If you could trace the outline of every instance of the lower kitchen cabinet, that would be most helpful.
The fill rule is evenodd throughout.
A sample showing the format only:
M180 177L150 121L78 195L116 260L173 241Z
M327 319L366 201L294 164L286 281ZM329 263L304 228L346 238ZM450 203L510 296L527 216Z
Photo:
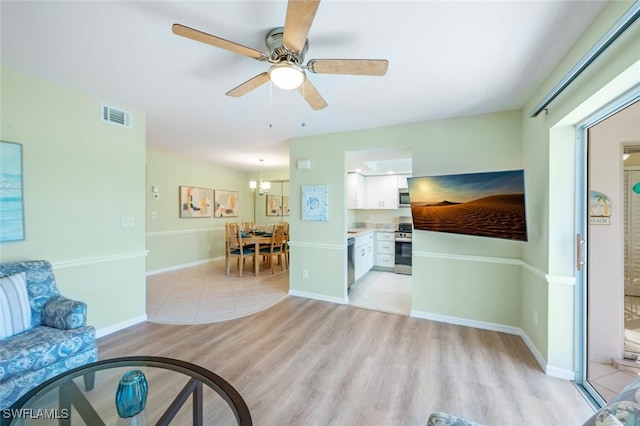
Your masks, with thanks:
M355 262L354 266L355 272L355 279L356 281L373 268L374 260L374 247L373 232L362 235L356 236L354 245L355 255Z
M376 231L375 252L375 266L383 268L393 268L395 261L395 232L390 232Z

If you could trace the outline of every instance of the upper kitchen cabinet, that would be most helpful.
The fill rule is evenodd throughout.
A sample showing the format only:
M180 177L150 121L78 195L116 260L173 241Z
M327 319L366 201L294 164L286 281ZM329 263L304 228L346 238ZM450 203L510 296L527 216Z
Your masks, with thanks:
M348 173L347 184L347 190L348 198L347 205L349 209L361 209L365 207L365 178L361 174L357 173Z
M397 175L397 183L398 189L404 189L408 188L408 181L407 179L412 176L409 174L404 174L400 175Z
M365 199L365 208L370 209L398 209L398 184L397 175L380 175L378 176L369 176L365 177L366 196Z

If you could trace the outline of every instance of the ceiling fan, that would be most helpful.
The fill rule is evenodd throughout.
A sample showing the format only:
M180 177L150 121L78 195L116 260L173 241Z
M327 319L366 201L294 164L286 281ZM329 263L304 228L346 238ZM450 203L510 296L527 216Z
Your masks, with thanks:
M284 27L273 28L266 34L266 43L269 54L245 46L180 24L174 24L172 30L175 34L252 58L272 64L268 71L259 74L226 93L227 96L240 97L269 81L286 90L297 89L312 108L316 111L326 107L327 103L306 76L305 71L321 74L344 74L374 76L382 76L386 74L389 62L384 59L313 59L304 64L305 55L308 49L307 37L318 7L321 0L289 0L286 15Z

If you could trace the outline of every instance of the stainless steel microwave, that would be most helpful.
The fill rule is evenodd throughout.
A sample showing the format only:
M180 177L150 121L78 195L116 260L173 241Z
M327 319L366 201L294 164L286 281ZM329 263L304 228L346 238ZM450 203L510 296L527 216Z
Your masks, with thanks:
M398 207L410 207L411 205L410 203L409 192L408 188L402 188L398 190Z

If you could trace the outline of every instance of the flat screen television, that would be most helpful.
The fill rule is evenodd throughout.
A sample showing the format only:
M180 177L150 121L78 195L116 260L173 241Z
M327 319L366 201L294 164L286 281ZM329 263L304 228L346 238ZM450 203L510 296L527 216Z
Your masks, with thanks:
M527 241L525 198L524 169L506 171L415 177L408 179L409 194L414 230L420 230L453 233L513 240Z

